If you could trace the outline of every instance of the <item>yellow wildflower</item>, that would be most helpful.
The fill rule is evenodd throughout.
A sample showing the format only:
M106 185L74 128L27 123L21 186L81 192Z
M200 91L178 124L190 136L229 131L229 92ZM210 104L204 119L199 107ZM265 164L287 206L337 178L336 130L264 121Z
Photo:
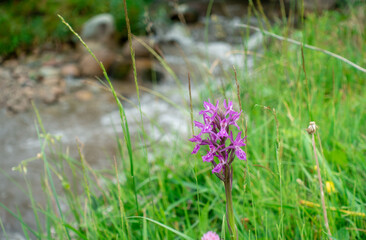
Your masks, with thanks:
M336 192L334 184L332 181L326 181L326 191L331 194L332 193Z

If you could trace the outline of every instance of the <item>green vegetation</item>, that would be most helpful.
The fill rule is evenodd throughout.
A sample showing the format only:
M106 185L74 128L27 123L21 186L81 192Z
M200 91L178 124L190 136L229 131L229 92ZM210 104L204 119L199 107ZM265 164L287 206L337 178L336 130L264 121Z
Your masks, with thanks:
M70 40L72 35L58 19L57 14L62 14L65 18L70 20L70 24L78 27L77 31L81 29L83 23L97 14L104 13L110 13L115 17L117 30L119 37L127 38L126 24L124 18L123 3L119 0L113 0L103 1L95 0L89 1L77 0L55 1L57 0L46 1L28 0L26 1L4 1L0 2L0 24L3 30L0 33L0 56L27 51L46 42L58 43ZM143 17L144 9L151 0L129 0L127 1L131 24L135 33L144 32L144 25Z
M365 84L366 74L326 54L310 50L285 42L268 38L269 43L262 53L254 53L255 67L251 70L237 68L241 99L248 126L247 162L234 161L233 200L239 234L239 239L326 239L326 230L323 223L322 210L315 205L320 203L319 187L314 169L315 161L310 139L305 130L310 121L315 121L319 127L316 138L317 149L323 181L334 182L335 191L325 192L326 205L334 208L327 211L332 235L337 239L366 239L365 231L366 171L365 157L366 153L366 91ZM38 224L34 234L45 239L97 239L197 239L210 229L225 237L225 193L223 184L211 173L211 169L199 156L191 155L193 145L179 136L171 143L155 142L147 147L130 139L122 104L119 105L125 138L117 140L119 150L116 154L116 169L97 171L90 168L80 150L80 159L73 159L62 152L58 140L42 131L40 137L47 176L45 183L45 194L49 204L44 207L33 205L36 218L40 215L45 215L45 225ZM300 30L291 30L289 37L339 54L362 66L366 66L365 5L344 13L326 12L320 16L309 15ZM206 74L207 91L202 94L202 101L193 103L196 109L201 107L203 100L226 96L237 101L234 74L228 69L226 81L212 84ZM282 36L289 32L287 28L277 26L270 30ZM57 203L62 200L70 209L61 216ZM55 193L52 180L62 183L63 192ZM82 180L75 183L73 179L64 174L65 169L71 169L74 177ZM75 194L76 184L82 185L84 190L79 196ZM143 132L139 135L149 142L148 135ZM151 162L147 162L147 153L153 157ZM27 235L32 232L23 224ZM338 210L353 211L347 214ZM245 120L239 124L244 128ZM312 202L305 205L304 201Z

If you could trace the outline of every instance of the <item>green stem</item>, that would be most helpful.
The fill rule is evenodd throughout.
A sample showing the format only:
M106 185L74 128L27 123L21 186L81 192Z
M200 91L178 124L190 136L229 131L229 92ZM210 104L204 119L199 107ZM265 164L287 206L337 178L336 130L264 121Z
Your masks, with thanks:
M238 239L237 230L235 223L232 198L232 188L231 184L232 180L232 176L230 168L226 166L225 169L225 179L224 184L225 188L226 200L226 214L228 227L230 234L231 239L233 240Z

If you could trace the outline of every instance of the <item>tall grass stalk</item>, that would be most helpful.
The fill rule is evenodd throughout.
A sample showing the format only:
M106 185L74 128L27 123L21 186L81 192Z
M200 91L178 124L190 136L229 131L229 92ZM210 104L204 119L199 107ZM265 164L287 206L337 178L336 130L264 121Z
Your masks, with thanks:
M145 156L146 164L148 171L149 185L151 185L150 165L148 161L147 150L145 136L146 134L144 126L142 110L141 109L141 104L139 91L139 87L137 79L137 74L135 56L135 52L132 46L132 36L130 23L127 9L127 5L126 0L123 0L124 6L124 10L126 23L128 38L129 47L131 56L133 71L134 78L138 103L141 125L142 136L139 137L142 137L144 156ZM152 200L153 209L155 209L155 205L153 201ZM150 187L152 190L151 186Z
M103 72L103 74L106 79L107 80L119 109L121 123L127 148L130 162L130 172L132 180L133 187L135 198L136 210L138 214L139 211L139 206L137 197L136 184L134 173L134 164L133 157L132 146L129 129L126 115L122 104L118 97L116 92L109 78L105 68L102 62L99 61L95 55L83 40L63 18L61 15L57 15L61 20L69 29L80 41L95 60L99 65L101 68Z
M145 133L143 118L143 113L142 115L140 96L139 91L139 87L137 79L137 74L135 56L135 52L132 46L132 36L130 23L128 15L127 6L126 0L123 0L124 6L124 10L126 23L128 38L128 40L130 52L132 62L133 72L136 90L136 93L138 101L138 105L140 116L142 134L144 135ZM146 161L147 161L146 143L145 138L146 137L142 136L142 139L144 146ZM147 163L148 168L149 167L149 163Z

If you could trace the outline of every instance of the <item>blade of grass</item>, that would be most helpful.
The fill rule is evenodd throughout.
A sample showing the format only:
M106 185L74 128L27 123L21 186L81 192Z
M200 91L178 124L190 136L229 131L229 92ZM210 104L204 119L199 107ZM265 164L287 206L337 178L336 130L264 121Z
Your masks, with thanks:
M151 179L150 172L150 165L148 161L146 142L144 135L146 135L145 128L144 130L143 116L141 108L141 104L139 92L139 87L137 79L137 74L135 58L135 54L134 50L132 46L132 36L129 18L128 16L127 5L126 0L123 0L124 9L126 24L127 30L128 40L130 51L133 69L134 81L135 81L136 91L138 101L138 105L140 116L141 128L142 132L141 136L139 133L139 138L142 138L143 146L143 150L147 168L148 168L148 175L149 179ZM153 209L155 204L152 201ZM154 188L150 187L151 191L152 190ZM149 181L149 185L150 183L152 181ZM152 194L154 194L153 191Z
M3 233L3 238L4 236L6 240L9 240L9 238L7 234L7 233L3 224L2 218L0 216L0 226Z
M22 223L21 226L25 237L26 239L30 239L29 235L26 228ZM18 207L17 206L17 210L18 214L22 221L23 223L23 219Z
M157 225L162 227L167 230L174 233L179 236L183 238L184 239L188 240L192 240L194 239L190 237L170 227L157 221L147 217L137 216L131 216L127 218L130 219L138 219L147 220Z
M124 231L125 225L126 224L128 238L131 239L132 236L129 227L128 222L126 219L125 211L123 201L122 203L122 198L124 198L122 195L119 178L118 171L118 167L117 162L115 157L114 156L115 170L116 178L117 182L118 198L119 207L120 209L120 213L122 232ZM123 221L126 220L126 222Z
M27 186L29 199L30 199L32 208L36 223L38 232L43 232L40 222L36 206L32 191L31 185L30 185L28 180L25 175L25 173L24 172L23 176Z

